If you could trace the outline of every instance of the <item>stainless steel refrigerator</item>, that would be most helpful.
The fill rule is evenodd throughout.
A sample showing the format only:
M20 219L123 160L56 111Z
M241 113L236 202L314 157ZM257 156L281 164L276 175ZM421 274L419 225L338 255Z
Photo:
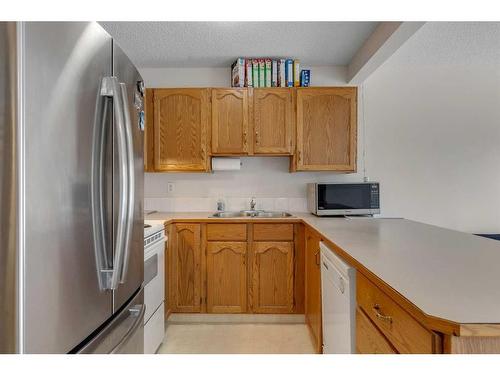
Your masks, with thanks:
M138 71L109 35L96 23L0 22L0 353L142 353L143 347L143 200L143 83Z

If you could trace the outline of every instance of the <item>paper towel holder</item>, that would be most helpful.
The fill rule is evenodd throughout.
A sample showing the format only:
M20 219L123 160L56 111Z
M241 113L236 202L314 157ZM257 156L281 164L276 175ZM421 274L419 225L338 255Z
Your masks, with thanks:
M212 157L211 162L211 168L212 172L219 171L235 171L240 170L242 165L241 158L235 157Z

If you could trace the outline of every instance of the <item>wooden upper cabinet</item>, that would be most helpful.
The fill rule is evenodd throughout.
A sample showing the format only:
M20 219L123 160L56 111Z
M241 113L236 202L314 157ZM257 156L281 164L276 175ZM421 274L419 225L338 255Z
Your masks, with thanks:
M209 164L207 152L210 116L209 89L202 89L155 89L153 102L154 110L154 170L159 171L207 171Z
M294 280L294 271L293 242L253 242L252 255L253 260L252 269L252 300L253 312L260 313L289 313L293 312Z
M170 269L172 272L172 283L169 295L172 300L171 305L173 312L201 312L201 291L202 283L201 260L201 228L200 224L179 223L172 226L171 235L174 238L169 238L169 243L171 240L171 258L173 263Z
M243 313L247 311L247 242L207 242L207 312L212 313Z
M294 104L293 100L295 91L287 88L273 88L269 89L253 89L253 151L256 154L290 154L293 152L294 124Z
M348 172L354 172L356 168L356 143L357 121L357 87L337 87L335 88L297 88L297 143L296 170L328 170Z
M248 126L249 122L248 117L248 89L212 89L212 154L248 154Z

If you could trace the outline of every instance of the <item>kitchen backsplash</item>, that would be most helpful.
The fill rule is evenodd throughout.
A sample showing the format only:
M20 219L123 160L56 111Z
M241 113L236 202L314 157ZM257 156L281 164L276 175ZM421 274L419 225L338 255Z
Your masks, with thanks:
M191 197L157 198L146 198L144 202L144 208L146 211L155 210L163 212L209 212L216 211L218 198L208 197L209 198ZM259 197L255 199L256 201L256 208L259 209L280 211L301 212L307 212L307 202L306 198L267 198ZM230 211L236 211L250 209L250 201L252 197L232 197L230 198L223 198L225 205L225 210Z

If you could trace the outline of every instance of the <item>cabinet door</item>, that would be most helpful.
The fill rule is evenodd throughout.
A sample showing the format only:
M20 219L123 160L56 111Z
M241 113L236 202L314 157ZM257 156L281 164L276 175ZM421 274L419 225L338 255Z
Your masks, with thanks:
M175 224L172 229L172 238L168 241L173 241L172 246L172 265L171 270L172 272L171 283L172 312L201 312L201 247L200 242L201 238L200 231L200 224Z
M317 88L297 89L297 170L332 170L348 172L354 172L356 168L357 97L357 89L353 87L339 87L337 88Z
M322 334L321 291L320 253L319 244L319 238L314 235L310 231L306 230L306 254L305 259L306 264L305 275L305 319L312 335L317 352L322 352Z
M291 154L292 150L294 130L294 111L293 98L294 90L288 89L273 88L271 89L254 89L253 94L253 113L254 135L254 154Z
M205 89L154 89L154 125L155 131L154 138L154 166L156 171L208 171L207 153L209 116L209 91Z
M246 89L212 89L212 154L248 154L248 93Z
M252 299L253 311L257 313L289 313L293 311L294 277L293 242L254 242L252 258L253 259L252 270Z
M392 346L389 342L364 313L357 307L356 314L356 350L358 354L397 354L396 350Z
M247 242L207 242L207 312L212 313L244 313L247 309Z

